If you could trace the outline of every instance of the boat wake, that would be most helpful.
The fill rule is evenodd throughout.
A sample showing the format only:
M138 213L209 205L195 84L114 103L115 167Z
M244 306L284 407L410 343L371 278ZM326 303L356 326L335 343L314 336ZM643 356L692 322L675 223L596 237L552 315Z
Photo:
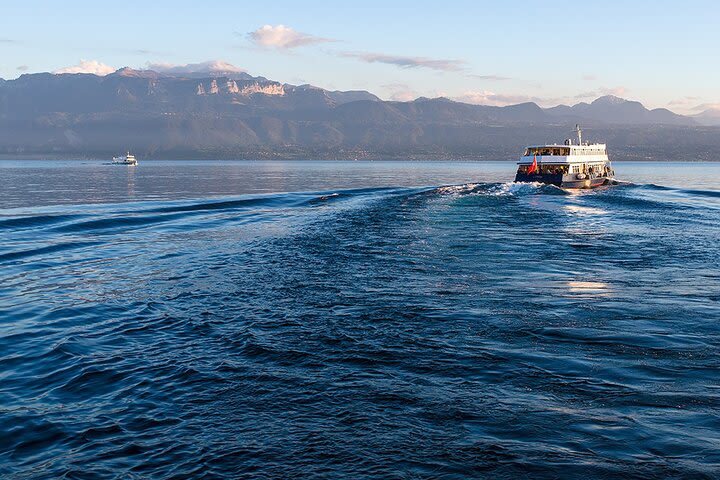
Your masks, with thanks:
M504 183L472 183L460 185L443 186L435 189L434 192L441 195L474 195L497 196L517 196L540 195L567 195L567 191L555 186L536 182L506 182Z
M720 268L717 244L718 192L629 184L575 195L542 183L493 183L434 186L365 188L126 203L73 205L1 211L0 223L0 477L194 477L211 467L210 477L308 477L396 478L399 466L414 466L405 477L522 477L516 466L532 465L539 477L646 478L710 478L720 456L717 415L720 398L708 385L718 385Z

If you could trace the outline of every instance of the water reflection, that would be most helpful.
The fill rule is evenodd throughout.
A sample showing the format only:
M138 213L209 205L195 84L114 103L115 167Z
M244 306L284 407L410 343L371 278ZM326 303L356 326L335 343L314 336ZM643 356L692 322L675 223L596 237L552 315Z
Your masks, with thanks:
M606 215L610 213L604 209L595 208L574 204L568 204L563 206L563 209L571 213L577 214L588 215Z
M127 168L127 192L128 198L135 198L135 186L136 166L130 165Z
M582 298L605 297L610 296L611 291L609 285L606 283L598 281L592 281L570 280L565 283L568 292L573 296Z

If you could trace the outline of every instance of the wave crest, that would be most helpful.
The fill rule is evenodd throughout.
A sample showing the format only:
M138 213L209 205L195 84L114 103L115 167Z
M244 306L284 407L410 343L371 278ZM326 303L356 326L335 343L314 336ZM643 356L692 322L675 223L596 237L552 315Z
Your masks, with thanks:
M460 185L454 185L438 187L434 192L443 195L474 195L497 196L522 196L542 194L557 195L566 195L568 193L562 189L553 185L549 185L536 182L528 183L506 182L504 183L471 183Z

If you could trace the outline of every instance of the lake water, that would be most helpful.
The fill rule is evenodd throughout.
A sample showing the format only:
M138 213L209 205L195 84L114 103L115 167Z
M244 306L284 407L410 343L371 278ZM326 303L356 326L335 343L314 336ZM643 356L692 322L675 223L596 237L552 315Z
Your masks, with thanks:
M571 193L549 186L512 184L513 162L142 162L138 167L112 166L99 162L1 161L0 176L0 476L4 478L535 478L577 477L632 478L665 477L718 478L720 464L720 163L615 163L620 187Z

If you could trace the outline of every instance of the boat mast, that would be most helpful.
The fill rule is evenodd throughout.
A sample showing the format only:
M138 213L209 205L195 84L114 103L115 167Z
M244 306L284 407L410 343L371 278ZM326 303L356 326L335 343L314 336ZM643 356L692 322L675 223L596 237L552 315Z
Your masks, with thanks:
M579 125L580 124L576 124L576 131L578 138L578 144L581 145L582 145L582 131Z

